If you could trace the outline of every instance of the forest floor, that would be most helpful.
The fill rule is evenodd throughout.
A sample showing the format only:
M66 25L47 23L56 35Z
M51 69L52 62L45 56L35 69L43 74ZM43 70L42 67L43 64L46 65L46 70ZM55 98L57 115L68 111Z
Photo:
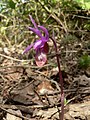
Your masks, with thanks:
M59 120L59 114L61 106L60 97L60 87L59 80L58 69L55 56L54 49L52 42L49 42L50 49L49 51L47 64L41 68L39 68L35 65L34 56L30 51L28 55L17 54L20 53L20 48L15 48L11 47L10 49L8 48L0 49L0 120L17 120L30 120ZM75 38L73 38L78 40L69 41L69 43L68 44L62 41L61 42L57 41L58 48L59 48L61 67L63 78L64 83L65 101L64 119L67 120L90 120L90 67L88 67L84 69L79 67L78 64L78 58L84 53L90 54L90 46L88 46L90 42L90 34L88 33L89 34L84 34L83 39ZM27 56L28 56L27 61L23 58Z

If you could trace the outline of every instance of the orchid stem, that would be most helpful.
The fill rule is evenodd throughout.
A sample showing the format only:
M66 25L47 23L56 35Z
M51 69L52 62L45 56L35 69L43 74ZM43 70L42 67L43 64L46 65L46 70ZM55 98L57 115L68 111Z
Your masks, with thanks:
M64 96L63 85L63 81L62 74L60 66L59 55L58 57L59 53L58 55L58 50L57 45L55 39L54 34L53 32L53 37L50 37L53 42L55 49L57 61L59 72L59 80L61 87L60 86L61 90L61 111L60 120L63 120L64 118Z

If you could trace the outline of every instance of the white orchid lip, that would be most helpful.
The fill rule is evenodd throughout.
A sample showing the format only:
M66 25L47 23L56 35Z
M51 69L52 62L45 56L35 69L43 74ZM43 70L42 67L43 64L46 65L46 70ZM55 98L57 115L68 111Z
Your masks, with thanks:
M36 54L35 59L37 66L41 67L46 63L47 59L47 58L46 54L40 51L40 53Z
M46 55L47 54L41 53L42 54L38 55L38 60L41 61L43 60L44 57L45 59Z

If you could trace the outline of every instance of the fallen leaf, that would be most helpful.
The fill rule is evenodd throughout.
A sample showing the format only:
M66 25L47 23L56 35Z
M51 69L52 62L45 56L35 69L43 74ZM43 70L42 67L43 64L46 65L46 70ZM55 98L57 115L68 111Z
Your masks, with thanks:
M6 75L4 75L5 79L9 80L10 81L14 81L15 79L15 81L19 79L20 79L20 78L23 73L23 68L21 67L14 67L11 66L14 66L14 63L10 61L12 60L9 60L5 59L2 64L2 66L4 66L5 67L6 65L6 67L6 68L1 71ZM8 66L10 66L12 67L9 67L7 67Z
M87 101L83 103L73 104L69 105L68 108L69 106L69 110L66 114L65 112L65 120L87 120L85 119L90 120L90 101Z
M54 88L52 87L50 82L48 81L44 81L40 83L37 88L37 91L41 94L49 93L54 91Z
M14 111L16 110L8 109L9 112L10 112L10 113L9 113L7 113L6 118L6 120L22 120L22 118L18 117L16 117L15 115L21 115L20 116L22 115L20 111L21 110ZM14 115L11 115L13 114L16 114ZM9 114L11 113L13 113L12 114Z
M39 113L38 111L37 116L39 116L43 118L43 120L47 120L51 118L52 116L54 120L55 118L59 119L59 115L58 110L57 108L50 108L46 111L47 110L39 110Z

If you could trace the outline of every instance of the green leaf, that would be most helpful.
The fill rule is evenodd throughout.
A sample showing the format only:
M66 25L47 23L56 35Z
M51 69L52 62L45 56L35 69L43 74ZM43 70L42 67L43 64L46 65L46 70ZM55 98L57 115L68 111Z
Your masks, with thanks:
M79 67L82 68L86 68L90 66L90 56L88 55L83 55L79 60Z
M90 0L73 0L76 1L82 8L87 10L90 9Z
M9 0L8 3L10 8L15 9L15 7L16 3L12 0Z

